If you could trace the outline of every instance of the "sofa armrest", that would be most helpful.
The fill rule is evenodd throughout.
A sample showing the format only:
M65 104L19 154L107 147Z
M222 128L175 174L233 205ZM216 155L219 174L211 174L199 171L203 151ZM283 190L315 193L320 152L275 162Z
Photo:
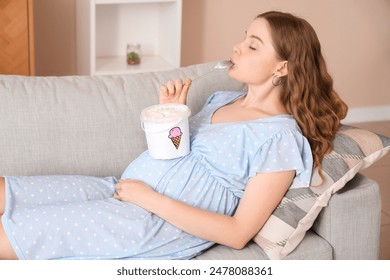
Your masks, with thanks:
M378 259L379 255L380 232L381 220L381 200L379 187L376 182L358 173L343 189L333 195L329 202L328 206L323 209L313 226L313 230L319 235L330 243L333 249L333 259Z

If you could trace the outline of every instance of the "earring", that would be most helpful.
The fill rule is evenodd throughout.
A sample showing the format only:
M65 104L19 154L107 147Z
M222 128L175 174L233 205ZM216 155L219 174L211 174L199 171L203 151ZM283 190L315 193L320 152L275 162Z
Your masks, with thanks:
M272 85L274 86L278 86L282 84L282 79L279 77L275 75L274 75L272 79ZM279 79L275 81L275 78Z

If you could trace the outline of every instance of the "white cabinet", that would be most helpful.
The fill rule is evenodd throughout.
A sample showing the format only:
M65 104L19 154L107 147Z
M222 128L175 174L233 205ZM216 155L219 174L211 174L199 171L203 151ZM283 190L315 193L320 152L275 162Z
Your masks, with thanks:
M181 40L182 0L76 0L77 36L77 71L79 75L100 75L134 73L140 72L165 70L180 67ZM126 58L126 46L130 43L141 43L141 63L137 65L128 65Z

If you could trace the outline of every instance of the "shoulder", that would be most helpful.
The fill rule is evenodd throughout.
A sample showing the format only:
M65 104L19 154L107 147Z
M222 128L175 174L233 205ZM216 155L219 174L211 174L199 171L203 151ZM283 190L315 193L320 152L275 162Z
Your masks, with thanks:
M312 168L312 153L310 145L306 137L302 134L300 129L293 117L286 115L287 117L281 116L272 120L268 120L263 123L264 130L260 133L265 133L265 138L261 145L259 145L257 151L252 157L253 169L251 173L252 176L260 172L278 172L290 170L296 170L296 177L300 179L294 180L293 188L307 186L309 185Z
M292 148L291 147L299 146L301 150L308 142L306 138L302 133L297 123L293 117L289 115L281 115L266 119L261 125L259 125L263 127L262 133L266 133L266 136L264 144L267 146L267 144L282 147L280 146Z
M248 123L252 131L258 133L265 139L271 139L278 136L286 134L299 134L303 136L299 127L296 121L293 116L286 114L282 114L284 115L280 115L269 117L264 118Z
M245 94L243 92L231 91L218 91L214 93L208 98L208 99L205 104L220 103L224 103L232 101L237 98Z

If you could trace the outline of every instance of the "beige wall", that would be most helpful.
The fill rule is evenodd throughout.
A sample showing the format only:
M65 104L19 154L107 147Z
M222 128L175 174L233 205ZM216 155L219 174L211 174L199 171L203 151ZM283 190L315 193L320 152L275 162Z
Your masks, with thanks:
M49 75L71 75L76 73L76 40L75 0L33 0L34 8L35 53L36 65L36 75L42 76Z
M233 45L244 37L244 32L252 19L259 13L270 10L278 10L293 13L306 19L313 25L322 44L323 51L330 71L334 79L335 88L351 107L364 107L390 105L390 91L388 83L390 79L390 0L384 0L295 0L291 1L283 0L184 0L182 47L182 64L185 65L227 58L231 54Z
M183 0L182 66L229 58L233 45L243 38L245 30L252 19L259 13L273 9L292 13L305 18L313 25L322 44L324 55L327 60L329 70L334 78L335 87L351 108L359 107L390 106L390 92L388 84L390 76L390 0L244 0ZM76 58L75 53L75 0L35 0L36 65L37 69L37 75L70 75L75 73Z

